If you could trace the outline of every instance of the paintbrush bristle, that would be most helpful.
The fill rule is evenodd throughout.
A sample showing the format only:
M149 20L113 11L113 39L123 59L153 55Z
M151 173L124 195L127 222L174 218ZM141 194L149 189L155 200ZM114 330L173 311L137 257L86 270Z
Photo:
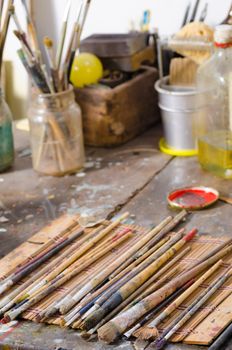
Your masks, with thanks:
M21 41L22 40L20 32L18 30L14 30L13 32L17 38Z
M53 40L50 38L46 36L47 37L44 37L43 41L44 45L48 48L52 48L53 46Z
M151 328L147 326L145 326L140 328L133 333L133 336L141 340L155 340L159 335L158 329L155 327Z
M113 322L110 321L104 325L97 330L99 340L103 340L102 341L107 343L111 343L118 339L121 335L117 328Z

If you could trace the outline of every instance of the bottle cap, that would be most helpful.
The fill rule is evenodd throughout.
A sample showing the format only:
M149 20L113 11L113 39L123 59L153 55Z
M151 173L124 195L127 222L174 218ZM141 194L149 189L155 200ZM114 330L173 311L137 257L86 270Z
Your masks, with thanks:
M168 194L167 200L169 205L173 208L180 209L193 210L197 210L202 209L211 205L215 203L219 199L219 195L218 191L212 188L201 186L197 187L192 187L180 188L175 190Z
M215 43L222 44L227 44L232 42L232 25L226 24L224 25L222 25L216 26L214 35L214 39Z

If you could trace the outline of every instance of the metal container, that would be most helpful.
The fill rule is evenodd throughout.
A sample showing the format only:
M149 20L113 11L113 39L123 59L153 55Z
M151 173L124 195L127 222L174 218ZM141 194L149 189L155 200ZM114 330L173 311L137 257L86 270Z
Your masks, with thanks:
M201 119L202 113L206 113L207 108L206 104L207 99L205 93L199 93L195 88L181 87L168 85L169 77L164 77L156 82L155 87L159 97L159 106L161 113L164 130L164 136L167 147L176 150L191 151L197 149L196 135L198 117Z

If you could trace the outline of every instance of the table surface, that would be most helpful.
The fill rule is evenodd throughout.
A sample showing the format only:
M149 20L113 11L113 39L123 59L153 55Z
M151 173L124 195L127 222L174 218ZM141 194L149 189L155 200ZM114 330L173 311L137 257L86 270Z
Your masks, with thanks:
M174 213L167 207L166 198L167 193L175 188L192 185L200 185L211 186L219 190L221 194L232 197L232 181L224 180L202 171L195 157L185 158L176 158L158 152L158 142L162 133L161 127L158 125L139 137L120 147L108 149L90 148L86 149L86 167L81 173L59 178L40 176L33 171L31 161L28 132L15 130L15 139L16 157L14 167L7 172L0 174L0 218L7 218L8 222L0 223L0 257L4 256L35 233L41 228L64 213L85 212L92 215L110 218L117 213L127 211L134 215L135 223L146 226L157 224L166 216ZM86 350L93 349L117 349L126 350L143 349L142 345L127 341L123 341L115 345L108 346L98 342L87 342L80 338L78 332L61 328L28 322L21 322L10 334L0 335L0 348L7 349L46 350L63 349L67 350L76 349ZM186 227L198 227L201 233L206 233L216 236L231 234L231 224L230 217L232 210L232 205L219 201L211 208L191 214ZM207 349L202 347L169 344L167 350L188 350ZM232 349L232 340L224 349Z

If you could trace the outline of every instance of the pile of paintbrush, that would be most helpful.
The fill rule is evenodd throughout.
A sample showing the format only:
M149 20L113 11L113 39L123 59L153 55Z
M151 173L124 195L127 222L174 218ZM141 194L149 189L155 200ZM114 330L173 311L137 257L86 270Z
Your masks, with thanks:
M0 2L0 76L2 71L3 57L3 53L5 45L7 34L9 26L10 18L10 14L9 10L13 4L14 2L14 0L10 0L6 1L2 0ZM6 5L5 7L4 5L4 1Z
M81 36L86 19L91 0L84 0L80 7L75 23L70 24L69 17L72 0L68 0L64 15L61 33L57 50L55 53L52 38L45 37L43 42L47 58L48 65L43 60L35 26L33 19L29 12L25 0L21 0L25 9L29 35L23 30L11 1L8 10L8 14L12 16L17 29L14 33L20 42L22 47L17 52L21 61L32 79L35 87L41 95L46 93L47 97L43 99L43 106L45 113L43 123L33 122L31 117L31 128L33 128L32 150L33 156L33 163L35 170L53 175L60 175L74 171L84 165L80 164L80 158L78 150L73 141L75 139L77 144L75 132L75 126L72 125L72 121L68 115L61 117L62 113L65 108L64 102L66 97L62 97L62 92L69 91L69 72L75 53L79 48ZM67 33L69 26L73 26L70 38L67 38ZM82 130L78 130L78 135L82 135ZM82 137L80 137L80 143L82 143ZM35 144L33 148L33 141Z
M10 271L0 283L0 294L5 293L0 301L0 313L4 315L3 322L7 322L16 318L26 312L27 318L42 322L50 322L51 318L60 324L74 328L83 330L83 335L90 337L96 331L100 339L109 343L117 339L120 335L133 336L151 341L156 339L157 349L161 349L174 333L189 320L210 297L220 288L231 275L231 267L212 280L212 274L222 266L222 258L232 251L231 240L225 241L217 247L203 256L183 270L182 260L191 250L187 243L196 236L196 228L185 235L183 228L176 234L170 233L187 215L186 211L182 211L173 218L168 216L159 225L139 236L128 226L119 227L119 224L130 215L125 214L109 224L102 224L96 229L86 232L74 222L55 239L50 241L28 260L24 261L14 270ZM191 304L165 329L160 337L157 326L176 311L179 306L189 297L193 297ZM211 282L208 288L202 293L195 295L201 285L211 276ZM36 303L36 315L32 310ZM228 289L227 296L232 292ZM199 316L198 323L203 319ZM56 292L61 287L62 292ZM20 280L20 284L15 286Z
M69 79L68 72L73 56L78 49L80 44L80 39L86 19L91 0L87 0L82 4L78 13L77 19L73 25L72 32L68 42L66 52L64 52L65 42L67 38L67 33L69 16L72 0L69 0L65 9L61 33L56 54L54 51L53 42L49 37L44 37L44 44L49 64L46 66L43 61L40 48L38 42L37 34L34 22L27 7L25 0L21 0L26 12L29 36L23 30L14 8L13 1L10 1L8 12L12 17L15 23L17 29L13 32L21 43L22 47L18 52L20 58L26 69L29 73L35 85L41 93L51 93L51 94L64 91L68 89Z
M52 241L46 244L29 262L25 261L15 270L10 272L0 284L0 293L7 293L0 301L0 311L6 321L14 319L36 303L50 296L58 287L62 286L107 255L110 262L105 269L101 264L95 275L88 278L81 276L84 280L73 287L72 293L68 292L62 299L54 302L41 312L37 314L37 319L47 318L58 311L67 312L71 309L72 315L67 314L67 323L70 324L77 320L77 305L79 301L91 303L97 296L103 299L117 287L128 285L136 278L136 282L128 291L128 296L135 292L132 300L138 297L137 288L143 293L147 287L153 291L152 282L167 271L167 269L175 263L176 259L162 269L154 279L153 274L179 249L185 244L186 240L182 239L183 233L179 233L173 237L166 236L187 214L184 210L174 218L169 217L164 220L156 227L138 239L132 246L128 245L125 251L112 261L113 250L133 235L131 229L127 228L119 229L115 234L114 230L129 214L124 214L106 227L101 226L97 229L84 235L84 231L79 229L75 226L61 234L56 242ZM24 283L11 291L7 292L13 286L34 271ZM131 275L131 266L135 267ZM71 246L66 246L75 240ZM46 262L45 267L40 266ZM67 247L65 251L60 250ZM136 277L142 275L141 279ZM60 252L59 256L54 255Z

